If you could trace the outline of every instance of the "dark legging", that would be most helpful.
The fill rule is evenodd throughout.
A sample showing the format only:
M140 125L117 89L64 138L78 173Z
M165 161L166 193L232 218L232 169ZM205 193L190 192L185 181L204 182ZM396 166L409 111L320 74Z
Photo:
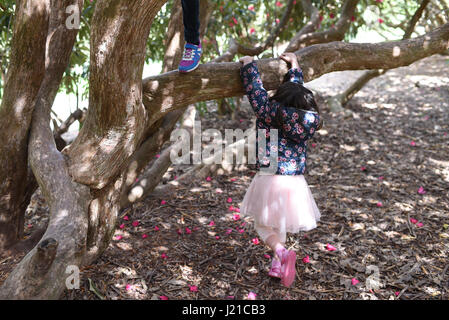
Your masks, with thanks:
M199 33L200 24L199 17L199 0L182 0L183 14L184 29L185 41L191 43L198 45L200 40Z

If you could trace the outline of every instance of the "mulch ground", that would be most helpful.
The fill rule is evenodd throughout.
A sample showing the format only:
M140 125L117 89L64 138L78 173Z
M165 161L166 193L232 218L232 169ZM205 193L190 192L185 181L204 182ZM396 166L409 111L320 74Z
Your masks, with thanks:
M278 280L268 277L271 253L265 245L254 240L257 236L250 218L238 218L229 206L238 208L256 170L250 167L232 173L212 176L210 180L197 179L179 187L176 193L159 199L149 198L122 212L112 244L96 263L81 269L81 289L65 291L63 299L206 299L247 299L251 291L259 299L449 299L449 263L447 259L449 252L449 96L449 57L433 56L407 67L395 69L370 82L350 103L351 114L330 114L324 109L325 126L309 144L308 170L306 177L322 215L317 228L311 231L287 236L287 246L297 251L297 280L291 288L282 287ZM203 117L202 128L248 128L253 120L252 112L241 113L235 120ZM335 80L335 93L356 73L329 74ZM174 167L166 176L167 181L183 169ZM323 93L332 94L324 85L331 86L323 79ZM327 244L334 246L336 251L328 251Z

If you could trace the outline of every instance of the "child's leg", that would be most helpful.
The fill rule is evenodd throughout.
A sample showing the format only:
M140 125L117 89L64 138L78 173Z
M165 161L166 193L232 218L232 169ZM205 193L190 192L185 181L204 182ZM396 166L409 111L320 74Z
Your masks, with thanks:
M199 65L202 54L202 47L200 42L199 29L200 25L199 18L199 0L182 0L183 13L183 17L185 33L185 37L186 43L184 49L184 53L182 59L179 64L178 68L179 72L184 73L190 72L196 69Z
M285 249L283 243L284 241L280 238L284 238L280 234L278 230L274 229L274 228L256 225L255 229L263 241L272 249L274 253L275 259L280 260L280 259L279 255L282 250Z
M293 283L296 275L295 262L296 264L296 255L294 251L287 250L284 246L285 240L285 234L281 233L277 230L272 228L259 226L256 225L256 230L262 239L274 252L275 256L272 262L272 266L269 275L275 277L281 278L281 283L288 287Z
M284 245L282 244L278 235L276 234L275 234L271 236L266 240L267 245L272 249L275 254L275 258L279 260L280 260L280 252L284 249L285 249Z
M199 30L200 26L199 13L199 0L182 0L183 14L184 29L185 41L192 44L199 45L200 41L200 37Z

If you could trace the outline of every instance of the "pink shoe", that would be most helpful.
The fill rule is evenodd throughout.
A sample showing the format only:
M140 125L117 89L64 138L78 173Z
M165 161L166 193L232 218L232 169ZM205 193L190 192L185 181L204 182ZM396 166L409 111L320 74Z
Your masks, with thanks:
M296 266L295 268L296 260L296 253L293 251L289 250L285 250L282 254L281 263L281 283L285 286L289 288L294 281L296 276Z
M277 278L281 278L281 262L277 259L273 258L271 268L268 274L269 274L269 276Z

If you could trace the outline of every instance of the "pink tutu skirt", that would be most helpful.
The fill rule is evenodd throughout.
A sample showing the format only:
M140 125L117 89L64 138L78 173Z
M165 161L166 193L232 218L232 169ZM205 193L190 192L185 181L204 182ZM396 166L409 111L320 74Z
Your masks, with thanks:
M241 212L243 216L253 216L256 230L270 228L274 229L281 237L284 241L286 232L295 233L302 231L307 231L316 227L316 223L320 218L320 213L307 183L303 175L265 175L257 173L245 195L241 208Z

